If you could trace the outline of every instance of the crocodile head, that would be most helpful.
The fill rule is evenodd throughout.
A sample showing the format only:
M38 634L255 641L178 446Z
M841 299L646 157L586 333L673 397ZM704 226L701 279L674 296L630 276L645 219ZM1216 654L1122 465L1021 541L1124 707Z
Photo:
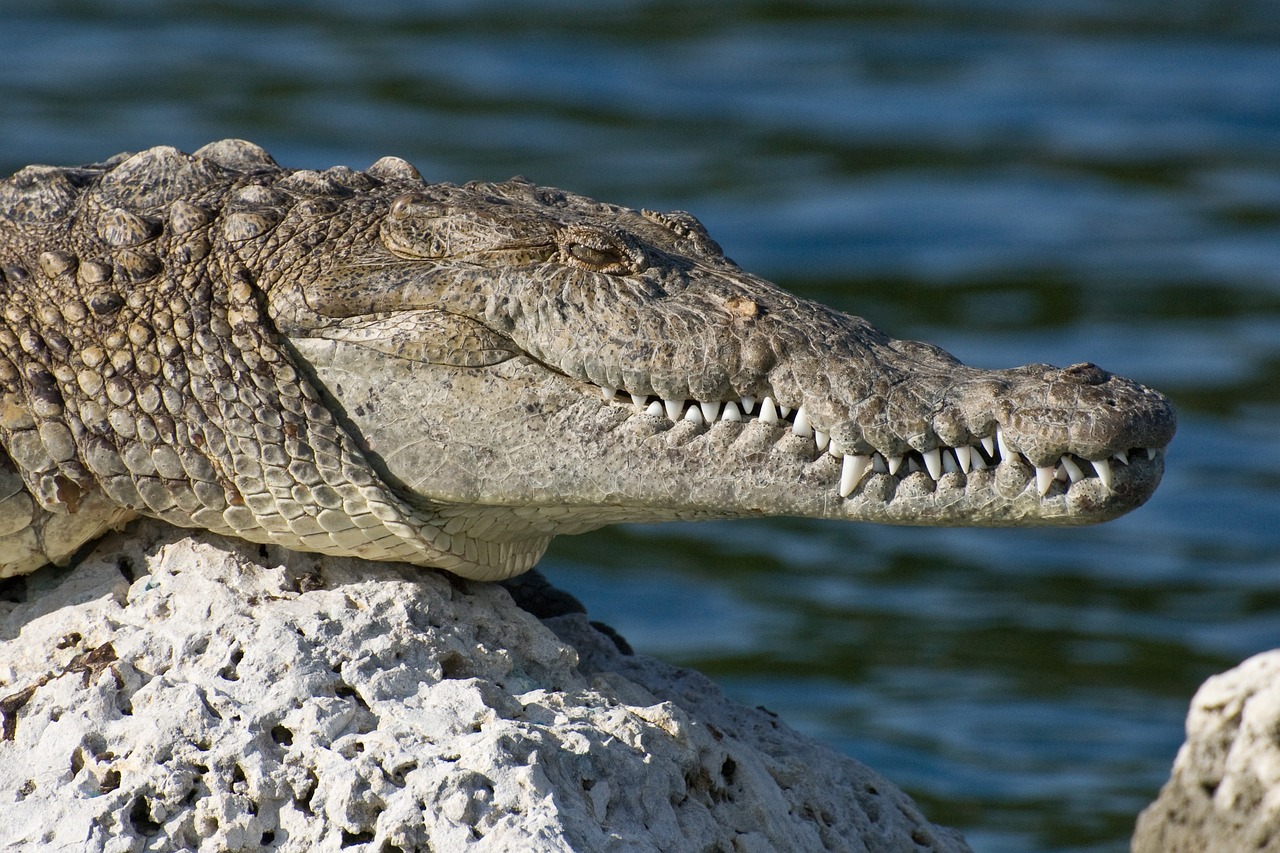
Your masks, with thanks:
M467 567L476 576L501 576L528 568L554 534L586 531L611 522L787 515L922 525L1082 524L1107 520L1141 505L1158 485L1176 418L1165 396L1089 364L980 371L927 344L892 339L865 321L789 293L735 266L690 214L628 210L518 179L504 183L411 186L385 196L359 227L347 227L309 271L274 284L269 304L275 320L383 479L442 530L505 543L503 565Z

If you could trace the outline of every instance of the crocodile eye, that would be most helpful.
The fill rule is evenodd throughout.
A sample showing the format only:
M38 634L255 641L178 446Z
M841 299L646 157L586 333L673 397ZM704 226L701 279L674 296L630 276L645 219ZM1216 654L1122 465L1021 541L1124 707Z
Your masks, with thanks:
M572 226L562 233L559 240L562 260L572 265L611 275L630 274L641 271L645 266L642 253L632 250L623 242L626 238L606 230L588 226Z
M571 256L586 265L597 269L601 269L626 263L627 259L624 254L615 247L610 247L599 248L576 242L567 244L565 249Z

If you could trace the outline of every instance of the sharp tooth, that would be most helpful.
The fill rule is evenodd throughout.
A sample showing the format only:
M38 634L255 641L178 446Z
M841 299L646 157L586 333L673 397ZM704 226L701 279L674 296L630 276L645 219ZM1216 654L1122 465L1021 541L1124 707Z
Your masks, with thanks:
M1127 451L1121 450L1112 455L1113 457L1120 462L1127 465L1129 462Z
M662 403L657 400L649 403L644 413L651 416L660 416L664 415L665 411Z
M696 424L701 424L705 422L704 416L701 407L695 404L689 406L684 415L684 420L692 422Z
M836 441L833 438L830 442L828 451L834 458L842 458L845 454L845 449Z
M754 410L756 403L756 398L751 395L743 395L740 399L741 407L744 415L750 415Z
M765 396L762 402L759 419L765 423L776 424L779 419L777 410L774 402L771 397Z
M1037 489L1040 495L1046 495L1053 483L1055 470L1054 466L1048 466L1046 467L1036 467L1036 481Z
M930 477L935 480L940 479L942 471L942 465L940 449L936 448L922 453L925 465Z
M822 452L826 450L829 444L829 434L820 430L815 429L814 432L815 443L819 452Z
M777 408L779 413L780 417L785 418L789 416L792 411L791 407L779 404Z
M600 389L603 400L607 403L613 401L617 392L615 388L604 386L600 386Z
M839 495L843 498L850 495L872 465L871 457L863 455L846 455L843 460L839 488Z
M1112 484L1112 470L1109 460L1090 460L1097 473L1100 480L1104 486L1110 489Z
M904 456L900 455L895 456L886 456L888 473L892 475L896 475L902 464Z
M680 419L683 408L683 400L663 399L663 403L667 417L673 422Z
M967 445L962 445L954 448L955 456L960 469L963 473L968 474L972 466L972 448Z
M720 419L724 421L740 422L743 418L737 403L730 401L724 406Z
M876 473L887 473L888 469L886 460L880 452L876 452L871 455L872 461L872 471Z
M811 437L813 434L813 430L803 406L797 408L794 421L792 427L792 432L797 435L804 437Z
M988 466L981 452L975 446L970 448L970 458L973 470L977 471L986 470Z
M719 417L721 407L721 403L717 402L702 402L700 405L701 413L706 423L714 423Z
M960 467L951 448L942 450L942 461L943 473L956 473L960 472Z
M1157 456L1159 452L1157 448L1146 448L1145 451L1149 460L1154 460Z
M1068 482L1069 476L1064 466L1059 465L1055 469L1054 478L1060 482Z
M981 445L985 450L988 457L994 458L996 450L994 437L989 436L981 438Z
M997 425L995 436L996 443L999 449L1002 461L1012 461L1013 456L1005 440L1002 428Z
M1078 482L1085 477L1083 470L1067 455L1061 457L1061 463L1072 483Z
M646 397L641 395L631 394L630 398L634 407L638 411L644 411L646 408Z

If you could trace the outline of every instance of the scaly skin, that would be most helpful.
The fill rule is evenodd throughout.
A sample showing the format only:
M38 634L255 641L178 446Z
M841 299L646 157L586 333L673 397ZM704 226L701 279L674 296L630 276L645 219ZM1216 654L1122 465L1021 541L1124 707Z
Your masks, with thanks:
M993 371L970 369L934 346L891 339L862 320L797 297L736 267L689 214L638 212L518 180L494 184L425 184L408 163L387 157L368 170L288 171L249 143L224 140L190 155L162 147L82 168L28 167L0 185L0 577L68 560L84 543L139 514L294 549L418 563L485 580L507 577L532 567L552 537L614 522L789 515L927 525L1079 524L1110 519L1143 503L1159 480L1175 414L1164 396L1088 364Z

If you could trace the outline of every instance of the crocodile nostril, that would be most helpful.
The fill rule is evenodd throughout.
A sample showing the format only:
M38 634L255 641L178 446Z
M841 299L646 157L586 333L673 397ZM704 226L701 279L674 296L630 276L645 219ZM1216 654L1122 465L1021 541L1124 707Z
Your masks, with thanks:
M1085 362L1069 366L1061 370L1060 375L1062 379L1086 385L1099 385L1105 383L1112 375L1091 362Z

